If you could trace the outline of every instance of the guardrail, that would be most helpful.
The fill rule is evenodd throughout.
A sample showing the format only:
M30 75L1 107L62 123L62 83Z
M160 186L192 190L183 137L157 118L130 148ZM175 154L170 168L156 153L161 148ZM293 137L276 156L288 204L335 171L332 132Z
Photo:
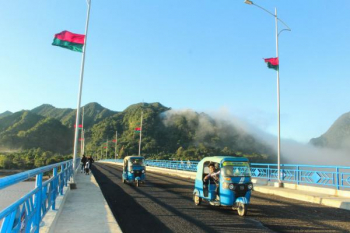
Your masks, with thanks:
M309 185L320 186L332 187L338 189L346 189L350 188L350 167L334 166L328 166L306 165L285 164L281 164L280 177L284 182ZM270 164L252 163L251 168L252 176L258 178L270 180L277 180L278 174L277 164Z
M290 183L318 186L330 187L338 189L350 189L350 167L332 166L301 165L289 164L281 164L280 178L285 182ZM146 165L151 166L179 170L191 171L196 172L197 170L197 165L199 161L181 161L159 160L146 160ZM277 164L251 163L251 167L252 177L256 178L265 179L269 181L278 180L278 173ZM120 159L117 161L121 162L124 160ZM117 160L109 160L113 162Z
M49 209L55 210L55 201L58 194L63 195L64 186L67 186L68 182L73 175L72 159L68 161L62 162L31 170L2 178L0 178L0 190L30 178L36 176L35 188L11 205L0 212L0 221L2 221L0 231L1 233L6 232L39 232L39 224ZM43 182L43 173L53 171L53 176L48 180Z
M146 165L149 166L160 167L165 168L178 170L191 171L196 172L197 170L197 166L199 161L189 161L191 160L185 161L178 161L160 160L146 160Z

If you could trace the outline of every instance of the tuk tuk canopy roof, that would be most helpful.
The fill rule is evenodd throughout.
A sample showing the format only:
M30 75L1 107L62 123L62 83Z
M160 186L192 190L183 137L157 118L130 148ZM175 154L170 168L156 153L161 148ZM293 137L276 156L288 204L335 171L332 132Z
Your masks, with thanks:
M204 163L209 161L210 162L216 163L220 163L220 165L223 160L230 161L245 162L249 162L249 159L244 157L225 156L224 156L214 156L210 157L206 157L201 160L198 164L197 166L197 170L196 179L198 180L202 180L203 168Z
M208 161L217 163L221 163L223 159L224 160L235 161L245 162L249 162L249 159L244 157L225 156L214 156L210 157L206 157L201 160L200 163L208 162Z
M144 157L140 156L128 156L124 158L124 161L131 159L146 159Z

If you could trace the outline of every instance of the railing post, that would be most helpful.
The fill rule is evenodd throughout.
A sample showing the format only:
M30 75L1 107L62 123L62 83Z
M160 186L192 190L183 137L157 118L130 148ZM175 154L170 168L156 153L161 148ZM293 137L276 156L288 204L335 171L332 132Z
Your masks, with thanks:
M35 187L37 188L38 187L39 189L37 193L35 195L35 206L36 210L35 217L36 215L34 224L36 228L35 227L35 232L38 233L39 233L39 230L41 218L41 213L42 195L42 181L43 173L39 173L41 174L36 175L36 183Z
M267 173L268 177L267 176L268 180L269 182L270 180L270 165L268 163L267 171L268 175Z
M60 182L60 189L59 192L60 190L60 195L63 195L63 191L64 181L64 165L61 165L61 169Z
M297 181L297 185L299 185L299 166L297 166L297 172L296 177Z
M58 183L57 169L59 168L55 167L53 170L53 188L52 192L53 192L51 196L52 206L52 210L55 210L55 202L58 191L57 189Z
M339 169L340 168L336 167L336 176L337 184L336 182L337 190L341 189L340 188L340 181L339 177L340 179L339 174Z

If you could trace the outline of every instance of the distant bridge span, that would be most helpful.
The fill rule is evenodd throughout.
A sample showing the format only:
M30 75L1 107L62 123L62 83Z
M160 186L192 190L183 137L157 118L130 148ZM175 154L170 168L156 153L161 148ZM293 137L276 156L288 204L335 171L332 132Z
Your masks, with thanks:
M123 232L270 232L274 231L281 232L294 232L298 231L319 232L350 232L350 211L322 206L290 199L253 192L248 216L242 218L238 216L236 212L229 209L213 207L205 203L200 206L195 206L192 201L193 181L188 179L147 172L147 183L139 188L121 183L121 167L117 165L96 163L92 171L111 209Z

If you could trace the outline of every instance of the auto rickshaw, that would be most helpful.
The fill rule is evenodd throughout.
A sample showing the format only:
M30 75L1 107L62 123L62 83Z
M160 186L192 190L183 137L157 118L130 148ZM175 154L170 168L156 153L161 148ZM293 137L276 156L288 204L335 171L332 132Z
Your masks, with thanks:
M194 189L193 194L193 198L195 205L200 205L203 200L208 201L211 205L218 206L231 206L233 210L236 210L240 216L244 216L247 214L248 206L250 202L250 198L253 187L251 180L251 173L249 159L242 157L220 156L216 156L212 157L207 157L203 159L198 163ZM209 165L214 166L217 173L220 171L216 180L206 176L209 174ZM207 179L203 178L207 177Z
M145 179L145 174L146 170L145 165L145 161L144 157L140 156L128 156L124 158L123 165L123 170L122 179L123 183L135 183L138 188L140 184L140 183L144 183Z

